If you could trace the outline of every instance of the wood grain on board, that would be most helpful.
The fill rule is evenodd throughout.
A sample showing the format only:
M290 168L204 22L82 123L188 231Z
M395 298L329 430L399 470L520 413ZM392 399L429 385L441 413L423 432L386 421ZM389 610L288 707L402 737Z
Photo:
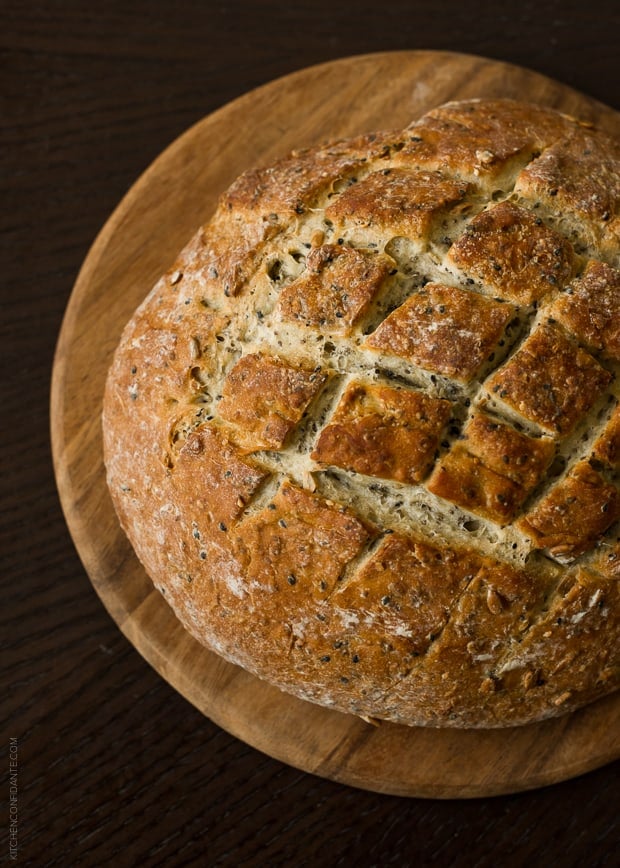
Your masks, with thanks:
M484 796L529 789L571 777L610 761L619 755L620 698L614 695L567 717L526 727L487 731L432 730L385 724L375 727L358 719L309 704L280 692L202 648L183 630L140 566L119 526L105 486L99 413L107 368L125 322L197 228L210 217L218 197L239 173L257 163L266 163L292 149L375 129L403 127L432 107L455 98L507 96L553 106L620 136L620 116L610 109L558 83L524 69L471 56L437 52L395 52L349 58L306 69L251 92L199 122L173 144L151 166L123 199L95 242L83 266L68 305L56 353L52 391L52 431L55 471L65 515L77 549L96 589L118 626L156 670L206 715L234 735L270 755L309 772L378 792L440 798Z

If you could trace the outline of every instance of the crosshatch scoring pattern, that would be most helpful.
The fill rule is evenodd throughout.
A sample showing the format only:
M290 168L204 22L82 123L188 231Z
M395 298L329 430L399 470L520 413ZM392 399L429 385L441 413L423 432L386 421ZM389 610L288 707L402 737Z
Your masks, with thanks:
M106 400L106 457L111 488L123 524L152 576L193 633L224 655L302 696L362 714L412 722L457 725L499 725L561 712L612 688L618 663L603 634L617 626L619 413L620 287L617 204L620 199L617 146L572 119L507 101L471 102L438 109L403 132L378 134L291 156L274 167L247 173L223 197L212 223L202 229L137 313L114 363ZM246 651L234 635L240 600L251 615ZM130 461L115 419L138 418ZM157 503L158 519L148 528L143 510ZM147 551L146 533L158 540L158 552ZM147 487L136 478L139 467L147 470Z

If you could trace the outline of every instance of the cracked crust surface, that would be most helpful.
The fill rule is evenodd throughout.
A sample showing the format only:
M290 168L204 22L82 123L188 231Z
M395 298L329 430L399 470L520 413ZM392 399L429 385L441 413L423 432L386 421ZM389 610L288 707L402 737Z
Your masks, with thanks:
M438 107L405 130L377 133L294 153L272 166L249 170L223 195L211 221L200 229L128 323L108 376L104 405L104 444L108 483L120 521L151 578L187 629L204 645L286 691L341 711L418 726L506 727L562 714L614 690L619 686L618 297L620 255L614 233L620 208L620 151L615 141L554 111L507 100L470 101Z

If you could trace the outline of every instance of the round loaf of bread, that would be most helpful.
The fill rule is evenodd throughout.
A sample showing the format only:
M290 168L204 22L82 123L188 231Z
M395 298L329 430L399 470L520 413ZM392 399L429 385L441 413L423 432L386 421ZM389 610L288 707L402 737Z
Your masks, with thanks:
M272 166L247 171L222 196L212 220L200 229L128 323L108 376L103 417L107 480L119 519L146 571L189 632L216 653L296 696L348 713L412 725L494 727L524 724L575 709L618 688L620 599L618 374L620 359L620 156L618 144L589 125L542 107L505 100L476 100L442 105L402 131L382 132L293 153Z

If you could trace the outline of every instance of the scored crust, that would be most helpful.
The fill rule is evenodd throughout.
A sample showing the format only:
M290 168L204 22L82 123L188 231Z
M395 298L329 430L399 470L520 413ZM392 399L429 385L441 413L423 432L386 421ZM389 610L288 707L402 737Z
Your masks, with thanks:
M103 414L104 452L109 488L122 525L151 578L190 633L210 649L292 694L345 712L412 725L494 727L522 724L565 713L617 689L620 683L618 333L620 157L619 145L590 126L546 108L505 100L472 100L438 107L404 130L372 134L292 153L274 165L245 172L222 196L212 220L198 231L126 326L107 379Z

